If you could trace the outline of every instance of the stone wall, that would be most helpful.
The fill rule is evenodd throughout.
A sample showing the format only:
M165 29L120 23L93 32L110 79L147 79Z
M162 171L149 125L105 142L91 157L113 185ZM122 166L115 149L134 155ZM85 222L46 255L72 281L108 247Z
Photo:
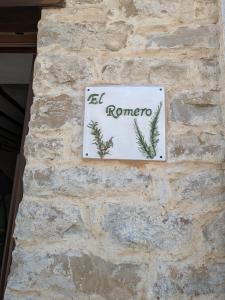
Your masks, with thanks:
M34 91L35 95L29 134L26 140L26 155L27 163L24 179L25 194L18 213L15 232L17 246L13 254L13 262L5 300L149 300L214 299L225 300L225 213L224 170L225 146L222 110L223 60L221 53L222 35L220 2L212 0L67 0L66 7L61 9L44 9L39 27L38 54L35 65ZM81 159L84 97L84 87L97 84L163 84L166 90L167 116L167 162L96 161Z

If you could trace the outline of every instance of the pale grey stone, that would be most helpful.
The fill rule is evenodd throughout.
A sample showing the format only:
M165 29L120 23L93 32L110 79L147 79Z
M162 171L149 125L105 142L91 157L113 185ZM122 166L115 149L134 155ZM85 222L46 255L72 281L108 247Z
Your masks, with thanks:
M179 90L186 90L195 87L199 89L207 88L216 90L219 86L219 77L220 71L218 61L214 59L205 59L184 61L168 60L151 60L148 58L135 58L131 59L112 59L105 63L102 68L102 80L111 83L133 83L135 82L162 85L175 88Z
M195 20L199 22L204 21L214 24L218 22L218 6L216 0L195 0L192 2L172 0L173 1L161 0L133 0L139 16L143 16L153 18L157 18L160 26L164 20L170 24L176 21L183 23L189 24Z
M180 6L179 1L173 0L169 2L166 0L160 0L162 1L154 0L145 0L147 1L139 0L133 0L135 8L136 8L139 15L145 15L151 17L156 17L160 18L164 17L165 18L169 16L176 16L178 11L179 11Z
M219 48L219 37L217 27L216 25L201 25L203 26L191 27L181 27L177 29L173 32L159 33L154 33L149 36L148 41L146 47L149 48L168 48L191 47L196 47L215 48Z
M196 297L205 296L205 299L222 299L218 297L225 295L225 287L224 283L225 279L225 264L221 263L210 263L208 264L202 264L202 266L189 265L184 267L177 264L172 264L167 266L164 264L158 265L158 276L153 289L155 298L164 300L171 299L189 299L189 297Z
M48 46L54 44L62 46L67 48L71 48L77 50L81 50L84 48L98 49L103 50L108 49L112 51L117 51L127 46L126 45L127 39L132 30L132 26L129 25L122 21L110 23L109 25L103 24L101 22L97 23L77 23L73 20L58 21L53 19L55 21L48 21L46 26L46 22L40 23L39 30L40 37L39 42L40 47ZM73 35L68 34L73 31Z
M219 105L220 101L220 92L218 91L203 91L191 92L188 90L186 91L181 93L177 93L173 96L172 101L178 102L178 101L183 104L195 105L200 107L203 106L203 107L208 105L209 106L214 106Z
M194 0L194 18L196 21L200 22L204 20L205 21L208 23L212 24L216 24L218 22L219 18L219 14L220 14L218 6L218 2L214 0L206 0L208 1L202 0ZM192 13L193 11L191 8L190 13Z
M35 202L31 200L24 200L21 204L18 215L17 220L17 224L14 235L15 235L17 239L29 241L28 240L36 241L41 240L44 242L56 240L67 237L69 235L82 235L85 230L85 226L81 217L80 210L75 204L64 201L56 200L48 203L40 201L39 203Z
M64 126L69 123L72 127L72 121L75 121L77 125L81 125L82 115L82 111L83 109L81 104L77 95L72 96L65 94L50 96L42 96L36 98L33 107L32 106L33 114L30 123L33 129L54 129L52 130L58 129Z
M172 252L185 246L191 240L193 227L192 224L192 218L188 216L179 215L175 212L164 216L161 216L157 210L150 207L132 206L125 206L116 204L112 204L107 206L106 212L102 222L103 229L110 234L111 237L121 243L131 247L137 247L151 249L158 249L170 252Z
M200 105L184 104L182 103L178 100L174 100L171 106L172 121L179 122L181 122L185 124L195 125L204 124L211 124L213 125L218 124L222 122L221 111L221 110L219 106L211 105Z
M197 161L212 162L219 163L224 161L225 157L225 142L223 136L219 134L202 133L198 134L191 130L181 134L172 134L169 138L168 149L168 153L169 161Z
M10 290L8 290L8 297L17 294L19 299L24 299L23 295L29 291L29 295L35 295L32 299L47 299L45 294L49 295L49 299L69 299L73 300L78 299L94 299L98 300L103 299L107 300L139 299L138 294L145 295L146 291L144 286L145 280L144 274L148 273L148 266L143 264L127 263L113 263L102 258L89 254L78 253L71 251L67 253L54 255L49 253L39 255L35 252L31 253L21 248L17 248L14 254L14 258L10 280ZM18 274L22 275L19 280Z
M109 300L114 300L135 299L138 293L138 289L142 289L140 285L142 279L139 274L144 271L147 272L147 267L142 264L132 264L128 263L114 264L99 257L91 255L83 255L79 257L70 257L70 265L72 270L74 283L76 287L77 292L91 296L95 294L102 297L102 299Z
M42 195L48 195L56 192L60 194L62 193L67 195L71 195L75 197L87 196L91 194L94 195L101 195L114 190L118 195L122 193L125 194L129 192L140 190L141 191L146 190L151 184L151 175L147 172L142 172L135 168L123 170L111 169L105 169L104 171L99 169L77 166L78 167L63 169L62 170L53 168L25 170L24 186L27 195L31 195L35 193Z
M26 138L25 149L25 156L28 157L35 159L43 160L45 159L49 160L53 160L58 157L62 156L64 144L63 143L63 139L59 138L58 139L52 138L42 138L35 136L30 135Z
M205 238L205 243L206 247L208 247L210 252L211 252L215 255L220 257L224 257L225 255L225 213L221 213L217 215L209 222L209 223L205 225L203 229L203 233Z
M36 60L34 76L34 91L36 96L47 92L52 86L60 84L62 86L67 86L72 87L88 81L93 78L93 67L91 64L91 59L85 58L78 54L73 52L67 51L62 51L58 50L52 51L51 50L46 53L39 54Z
M179 178L170 183L171 185L175 199L179 201L202 203L206 206L207 202L211 202L212 207L219 203L223 203L225 199L224 190L224 174L223 170L210 169L206 170L200 170L198 171L194 170L188 174L180 174Z
M29 251L17 246L17 247L13 254L13 261L11 269L11 274L9 279L9 283L10 289L14 292L23 292L23 294L26 292L33 292L40 291L41 294L45 292L53 292L63 297L72 298L75 292L75 288L71 274L70 269L68 256L66 254L56 255L45 253L41 253L40 248L38 252L33 250Z
M218 92L212 91L206 92L202 91L191 93L188 91L185 93L181 93L175 94L172 100L171 107L171 119L174 121L182 122L186 124L194 125L198 125L206 123L207 124L217 124L222 121L221 110L219 106L220 100L220 96Z
M119 0L120 5L123 10L125 10L126 17L129 17L138 15L138 13L137 9L134 4L134 0Z

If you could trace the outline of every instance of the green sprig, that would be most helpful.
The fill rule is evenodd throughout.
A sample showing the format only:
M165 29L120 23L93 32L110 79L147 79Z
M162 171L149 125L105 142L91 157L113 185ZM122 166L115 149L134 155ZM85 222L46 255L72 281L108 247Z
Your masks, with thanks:
M103 140L103 135L100 128L98 126L98 122L91 121L89 125L88 126L91 130L91 134L94 138L93 139L93 144L96 145L97 149L97 153L102 160L105 156L110 154L110 148L114 147L113 146L113 137L106 141Z
M134 125L136 133L137 143L139 147L139 150L145 155L147 159L154 159L157 153L156 152L156 148L159 141L159 136L158 123L161 110L162 106L162 102L160 102L160 104L156 110L156 111L152 119L151 119L149 124L150 130L149 144L147 143L143 134L140 129L136 119L134 121Z
M146 158L150 158L150 159L154 158L154 153L153 153L151 145L148 145L148 144L145 139L143 134L140 129L136 119L135 118L134 123L136 132L138 147L139 145L139 150L141 151L143 155L147 155Z

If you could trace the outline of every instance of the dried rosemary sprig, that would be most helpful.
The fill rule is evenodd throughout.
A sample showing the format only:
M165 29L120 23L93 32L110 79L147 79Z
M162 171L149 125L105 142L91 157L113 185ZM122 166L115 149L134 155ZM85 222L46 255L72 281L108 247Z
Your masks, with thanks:
M97 153L102 160L105 156L110 154L110 153L109 149L113 147L113 137L111 137L108 141L104 141L103 139L103 135L100 128L98 126L98 122L91 121L89 125L88 126L91 130L91 134L93 137L93 144L96 145L97 149Z

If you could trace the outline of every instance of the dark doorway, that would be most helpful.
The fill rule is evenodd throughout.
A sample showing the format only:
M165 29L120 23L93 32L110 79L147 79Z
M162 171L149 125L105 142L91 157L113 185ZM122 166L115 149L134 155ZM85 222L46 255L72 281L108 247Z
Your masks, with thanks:
M1 282L1 294L4 290L11 262L11 254L14 246L14 242L12 237L13 233L15 219L19 204L22 197L22 178L25 165L25 160L23 154L23 148L25 136L28 130L28 124L30 108L32 101L32 86L33 54L23 53L0 53L0 260Z
M23 195L23 186L22 181L25 164L24 151L24 144L25 138L28 132L28 125L30 118L30 110L33 100L32 86L33 78L33 66L36 55L38 22L40 20L42 7L62 7L64 4L64 0L0 0L0 300L3 300L12 258L12 253L14 246L13 234L16 217L19 205Z
M0 73L0 267L1 269L5 242L6 232L9 216L9 211L11 200L11 195L17 156L20 151L25 113L25 109L26 105L29 86L29 77L25 75L31 73L32 60L32 56L25 54L0 54L0 70L6 69L5 71Z
M32 90L33 65L36 54L37 24L41 14L40 8L36 7L24 8L0 8L0 275L0 300L4 299L4 294L11 263L11 257L14 246L13 235L15 220L19 204L22 198L23 190L22 179L25 165L25 161L23 151L25 137L28 132L28 124L30 116L30 109L33 97Z

